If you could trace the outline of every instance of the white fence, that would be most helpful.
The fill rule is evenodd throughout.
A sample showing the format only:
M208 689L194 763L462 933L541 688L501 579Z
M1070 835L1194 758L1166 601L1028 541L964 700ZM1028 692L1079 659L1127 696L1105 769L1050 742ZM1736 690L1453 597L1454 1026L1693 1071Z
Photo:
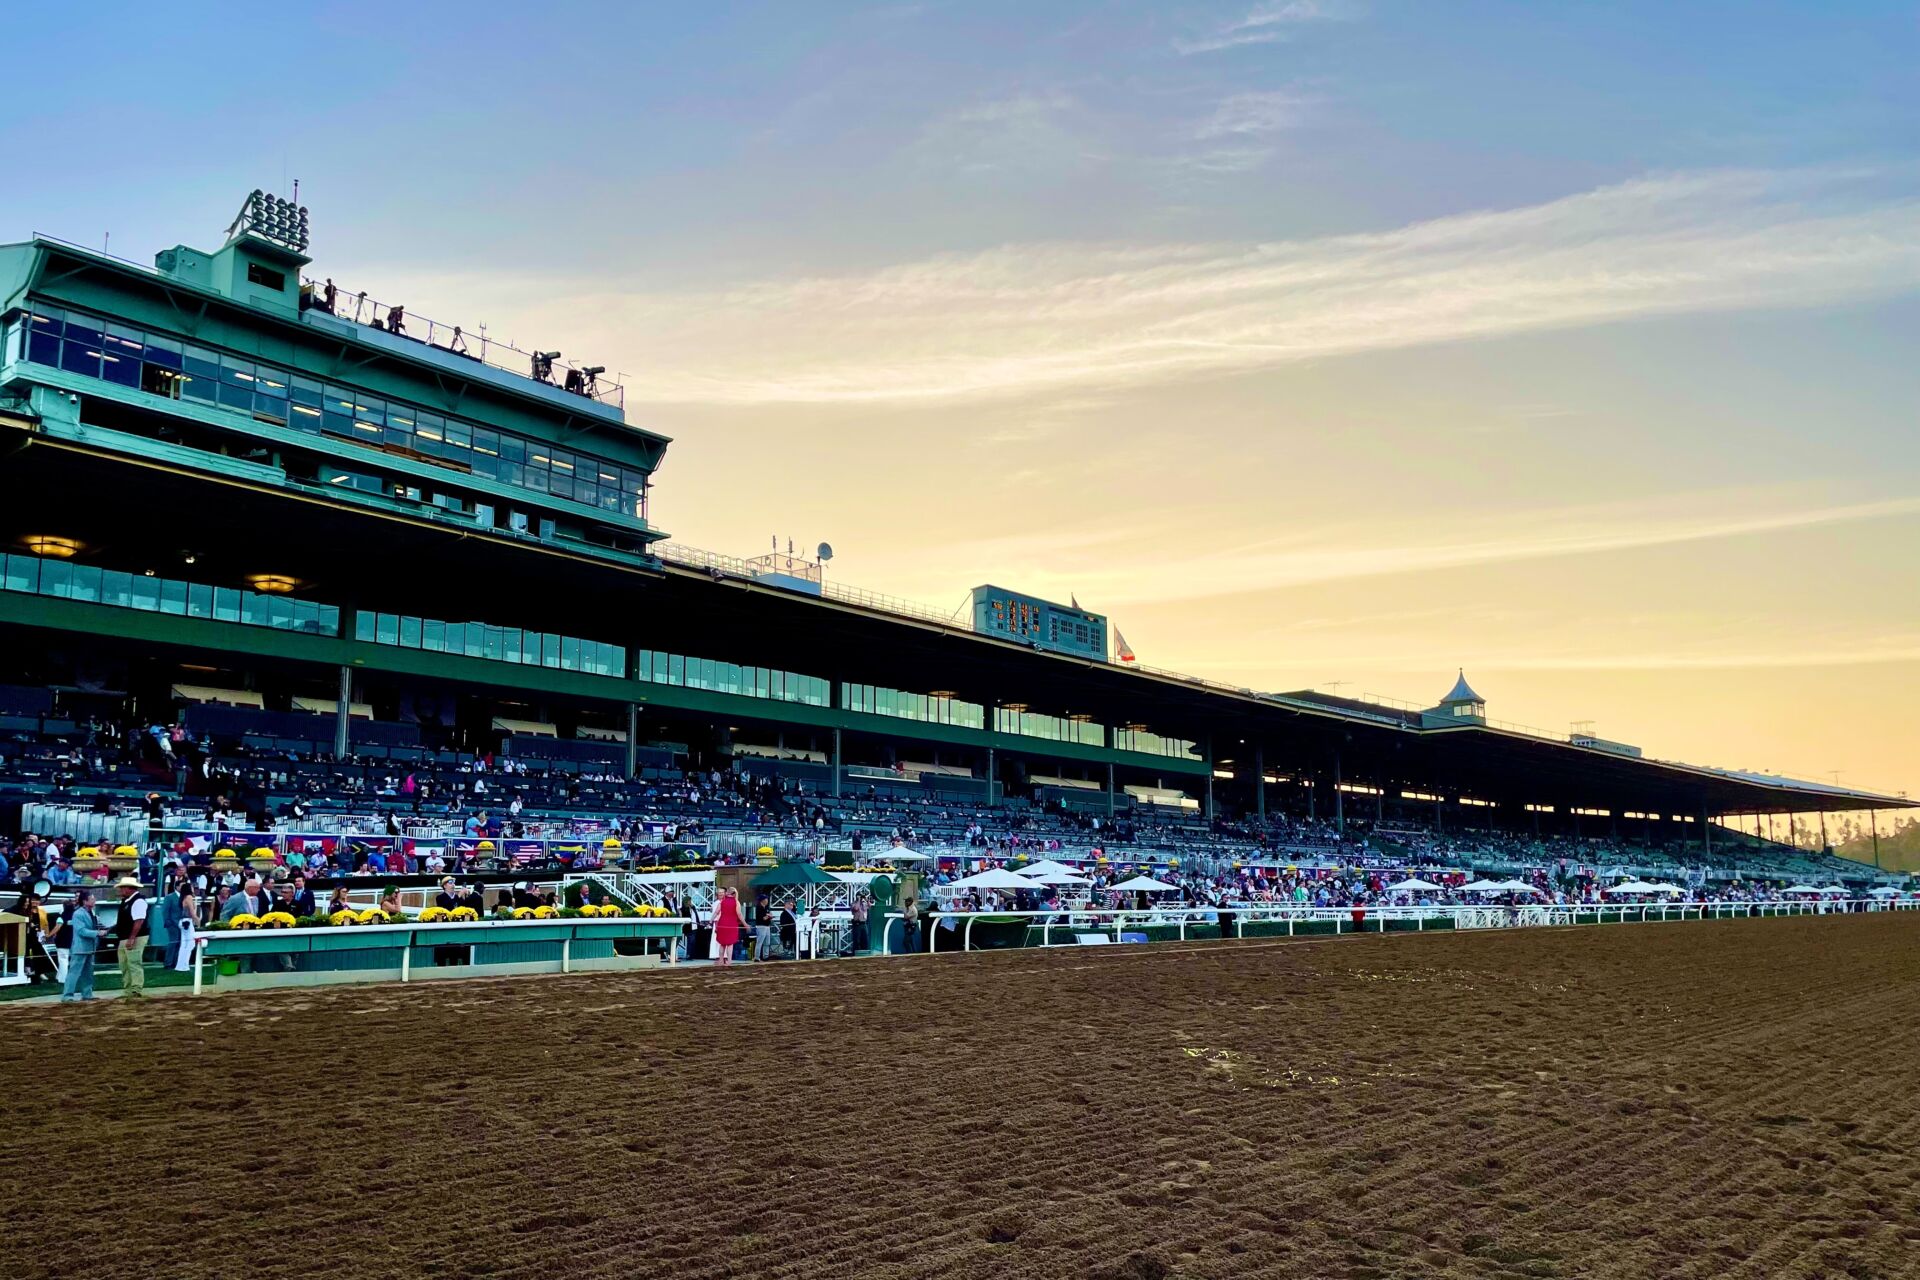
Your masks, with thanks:
M1365 908L1359 930L1375 926L1383 932L1387 921L1412 921L1414 931L1424 931L1433 921L1448 920L1453 930L1832 914L1920 910L1920 899L1886 900L1868 898L1797 901L1607 904L1561 904L1526 906L1417 906ZM972 929L977 920L1005 921L1020 917L1041 930L1041 946L1078 944L1082 935L1112 935L1113 942L1121 942L1127 927L1177 927L1182 941L1190 924L1216 924L1221 913L1232 916L1236 939L1244 937L1247 924L1257 923L1285 924L1287 936L1296 936L1302 924L1327 922L1353 927L1355 909L1241 903L1224 908L1087 909L1043 911L935 911L921 917L921 928L931 930L950 920L961 935L961 950L971 950ZM891 929L880 929L881 953L890 954ZM886 916L888 922L905 919L895 911ZM1054 933L1062 935L1063 943L1053 942Z

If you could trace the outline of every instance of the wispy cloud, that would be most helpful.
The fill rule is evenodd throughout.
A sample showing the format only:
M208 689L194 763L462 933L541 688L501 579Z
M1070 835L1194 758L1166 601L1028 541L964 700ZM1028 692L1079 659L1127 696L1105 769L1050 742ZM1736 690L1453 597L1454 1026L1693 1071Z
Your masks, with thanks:
M1112 540L1139 532L1050 537L1032 548L996 538L956 550L955 558L964 563L1008 561L1046 565L1029 583L1043 594L1058 583L1071 583L1082 598L1104 608L1260 592L1395 575L1422 574L1503 563L1636 550L1920 514L1920 497L1818 505L1787 506L1778 495L1747 490L1692 493L1658 500L1490 514L1443 529L1428 524L1383 538L1375 519L1349 528L1319 528L1310 535L1225 547L1194 547L1192 555L1162 554L1145 564L1130 556L1116 555Z
M1360 5L1339 0L1276 0L1255 6L1238 19L1216 27L1204 34L1175 40L1172 45L1177 53L1188 56L1244 46L1277 43L1288 38L1292 28L1313 22L1347 20L1360 16Z
M491 297L515 302L524 327L569 335L576 346L615 353L620 368L645 367L628 385L629 401L709 405L902 404L1116 389L1198 375L1242 372L1337 356L1689 312L1807 306L1920 288L1920 200L1900 181L1823 173L1730 172L1645 178L1525 208L1461 214L1378 233L1253 244L1107 246L1032 244L910 262L862 274L775 280L714 292L620 293L598 280L556 290L552 279L488 283ZM419 281L407 286L418 297L442 291Z
M1182 160L1186 168L1209 174L1233 174L1259 168L1277 153L1270 140L1275 135L1299 128L1306 120L1317 98L1292 89L1239 93L1221 100L1210 114L1195 127L1193 137L1202 147Z
M1081 130L1075 127L1074 114L1078 105L1072 96L1057 90L1024 92L969 104L930 121L910 150L911 157L947 172L986 174L997 171L1055 173L1064 165L1075 165L1090 158Z
M1202 140L1259 136L1298 127L1312 101L1309 96L1293 90L1275 90L1235 94L1221 101L1210 117L1198 126L1195 136Z

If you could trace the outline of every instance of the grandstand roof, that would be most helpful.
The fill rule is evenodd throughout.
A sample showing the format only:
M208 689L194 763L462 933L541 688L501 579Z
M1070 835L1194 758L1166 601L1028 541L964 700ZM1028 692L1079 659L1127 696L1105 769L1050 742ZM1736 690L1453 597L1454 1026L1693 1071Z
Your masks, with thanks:
M910 691L951 690L959 698L989 706L1024 701L1055 715L1083 714L1104 725L1146 724L1154 733L1201 743L1204 760L1130 758L1133 765L1192 779L1215 765L1248 770L1257 751L1270 773L1317 777L1330 787L1336 752L1344 780L1515 803L1687 815L1909 807L1907 797L1617 754L1475 720L1429 728L1414 711L1308 692L1270 694L1182 675L1060 654L973 631L964 621L908 616L856 601L811 596L743 576L475 526L424 506L415 513L356 506L354 494L308 491L258 478L243 460L214 459L229 472L210 475L204 462L161 447L145 458L29 434L0 474L6 536L72 526L78 510L92 559L137 572L153 565L156 512L185 522L179 542L193 536L198 580L232 583L259 569L293 575L326 602L464 621L483 610L486 621ZM918 741L995 745L1041 757L1101 761L1112 753L1033 739L1012 740L942 725L851 717L832 709L762 704L738 711L739 718L848 728ZM350 646L253 628L245 640L249 658L306 661ZM519 691L549 677L537 670L473 661L460 677ZM159 618L133 614L80 628L105 644L122 624L129 639L161 635ZM632 681L583 681L612 702L653 699L655 691ZM367 646L366 665L410 672L401 655ZM14 596L22 620L41 602ZM1479 699L1462 676L1454 691Z
M1484 703L1485 700L1472 689L1465 679L1463 667L1454 685L1447 695L1442 699L1440 705L1463 702Z

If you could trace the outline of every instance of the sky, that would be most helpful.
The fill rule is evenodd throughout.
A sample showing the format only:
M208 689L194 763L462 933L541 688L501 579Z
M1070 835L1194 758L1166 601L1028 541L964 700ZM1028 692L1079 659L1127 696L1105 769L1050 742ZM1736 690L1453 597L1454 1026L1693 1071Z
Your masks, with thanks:
M675 540L734 554L831 540L840 581L948 608L987 581L1105 611L1145 663L1262 689L1320 688L1432 704L1463 667L1496 718L1561 734L1577 721L1663 757L1920 794L1920 4L1394 3L1383 0L1234 0L1230 3L554 4L487 11L472 4L134 5L106 1L10 14L7 42L32 82L0 117L0 240L44 231L140 259L179 241L212 247L249 189L292 190L311 208L316 270L410 311L624 372L630 421L674 437L651 510Z

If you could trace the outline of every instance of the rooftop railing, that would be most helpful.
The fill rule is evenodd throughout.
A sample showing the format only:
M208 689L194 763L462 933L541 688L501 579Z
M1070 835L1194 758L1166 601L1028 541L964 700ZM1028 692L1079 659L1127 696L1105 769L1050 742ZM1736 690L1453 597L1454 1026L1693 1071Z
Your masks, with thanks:
M484 324L476 331L438 321L397 305L374 300L367 292L334 291L329 306L326 282L302 277L302 307L349 322L365 325L459 356L624 410L624 388L618 381L606 379L604 368L594 371L539 352L524 350L515 344L488 334ZM399 328L393 324L395 313L399 312Z

